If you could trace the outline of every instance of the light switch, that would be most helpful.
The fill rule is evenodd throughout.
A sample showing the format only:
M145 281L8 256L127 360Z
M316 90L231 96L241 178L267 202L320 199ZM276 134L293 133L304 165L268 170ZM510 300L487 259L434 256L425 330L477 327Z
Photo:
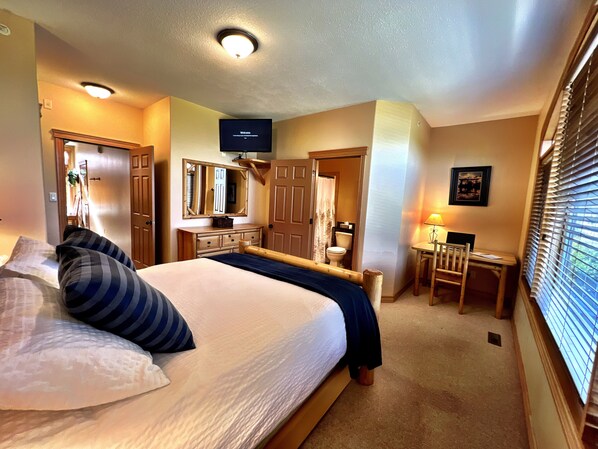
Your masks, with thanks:
M51 110L53 107L53 101L50 99L43 99L43 108Z
M49 192L49 201L52 202L57 202L57 193L55 192Z

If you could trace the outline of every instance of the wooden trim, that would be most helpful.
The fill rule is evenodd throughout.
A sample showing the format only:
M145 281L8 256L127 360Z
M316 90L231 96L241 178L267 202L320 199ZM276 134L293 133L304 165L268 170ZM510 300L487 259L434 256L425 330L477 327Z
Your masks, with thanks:
M595 26L596 15L598 11L598 6L594 1L589 9L579 34L570 52L563 72L554 93L541 130L540 139L544 139L560 94L567 80L572 74L572 69L580 62L580 57L590 45L597 30ZM593 34L589 35L590 31Z
M237 162L240 166L250 169L258 181L264 186L266 182L264 177L260 171L260 169L264 170L264 174L269 170L271 166L271 162L257 159L251 159L238 159Z
M265 449L283 449L298 448L339 396L350 381L349 373L347 366L343 369L337 367L333 372L321 385L300 407L291 417L264 446Z
M181 204L183 220L188 220L200 218L211 218L215 216L244 217L248 217L248 206L249 190L248 169L246 168L222 164L208 162L185 158L182 158L182 200ZM233 170L244 173L243 177L245 181L245 204L244 209L246 213L207 214L202 214L192 215L187 213L186 203L187 201L187 190L186 186L187 178L187 169L186 164L188 163L210 167L217 167L229 170Z
M58 204L57 202L58 212L60 241L62 241L62 235L67 223L66 190L66 185L65 180L66 176L65 169L64 151L65 143L65 139L61 138L55 138L54 146L55 150L57 188L57 192Z
M386 303L390 303L394 302L404 293L411 288L414 282L414 278L412 278L398 291L392 296L382 296L381 302Z
M522 286L522 278L519 282L519 287L526 312L534 338L544 369L549 385L555 405L569 449L584 449L579 432L579 427L582 419L581 412L582 414L581 406L578 402L577 393L573 398L571 391L566 391L561 380L563 368L558 368L555 364L552 354L556 349L551 350L547 343L551 337L543 335L549 330L544 330L542 325L547 326L542 321L540 310L535 310L530 298L525 290ZM578 406L572 409L576 401Z
M54 139L55 156L56 164L56 179L57 185L56 187L58 199L58 213L60 241L62 241L62 232L66 226L67 220L66 195L64 181L66 174L64 170L64 151L65 141L70 140L78 142L114 147L129 150L140 147L140 145L136 143L122 141L59 130L52 128L51 133Z
M359 157L367 155L368 147L357 147L353 148L338 149L328 150L314 151L308 152L308 157L311 159L329 159L338 158L355 157Z
M511 320L511 325L514 343L514 347L516 356L520 382L522 393L526 427L528 436L529 449L538 449L531 421L531 417L532 413L529 398L529 393L521 351L519 343L517 331L514 320Z
M136 143L117 140L76 133L62 130L52 129L51 131L53 138L60 138L66 140L72 140L85 143L94 144L105 146L109 146L124 149L129 149L140 147L140 144Z

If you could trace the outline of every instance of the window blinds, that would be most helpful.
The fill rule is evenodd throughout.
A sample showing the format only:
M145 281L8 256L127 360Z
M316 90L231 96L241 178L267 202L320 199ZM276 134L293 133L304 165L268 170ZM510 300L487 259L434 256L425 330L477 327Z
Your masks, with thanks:
M534 191L534 196L532 202L528 235L526 250L526 255L523 266L523 276L531 287L534 276L534 271L536 264L538 253L538 249L541 237L540 230L544 212L544 206L546 198L550 173L552 158L552 149L550 152L539 164Z
M597 148L598 102L598 67L592 67L594 55L592 55L575 78L565 90L548 183L543 206L539 204L539 216L531 218L524 276L531 281L531 292L538 304L564 359L581 399L585 403L593 367L598 337L598 156ZM543 180L536 183L536 197L542 202ZM598 66L598 56L594 63Z

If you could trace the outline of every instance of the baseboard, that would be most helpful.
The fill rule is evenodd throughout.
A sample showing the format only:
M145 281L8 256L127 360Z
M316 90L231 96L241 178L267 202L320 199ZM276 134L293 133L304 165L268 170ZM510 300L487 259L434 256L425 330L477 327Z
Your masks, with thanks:
M390 303L394 302L413 285L414 281L412 278L411 280L407 282L408 283L392 296L382 296L381 298L381 302L386 303Z
M515 321L511 319L511 325L513 337L515 351L521 387L522 393L526 427L528 436L529 448L532 449L537 449L537 445L531 421L531 409L526 377L521 353Z

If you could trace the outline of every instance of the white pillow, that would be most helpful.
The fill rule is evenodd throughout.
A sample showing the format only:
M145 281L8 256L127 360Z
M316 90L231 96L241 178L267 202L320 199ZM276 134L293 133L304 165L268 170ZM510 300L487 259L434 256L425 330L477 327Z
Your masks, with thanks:
M39 282L21 278L0 278L0 409L33 410L58 410L75 409L107 403L143 393L170 384L169 380L158 366L154 365L150 354L135 344L111 333L96 329L71 317L61 303L60 291Z
M47 243L22 236L20 236L16 243L9 260L2 266L1 277L23 277L42 281L53 287L59 288L57 275L58 269L58 264L55 247Z

